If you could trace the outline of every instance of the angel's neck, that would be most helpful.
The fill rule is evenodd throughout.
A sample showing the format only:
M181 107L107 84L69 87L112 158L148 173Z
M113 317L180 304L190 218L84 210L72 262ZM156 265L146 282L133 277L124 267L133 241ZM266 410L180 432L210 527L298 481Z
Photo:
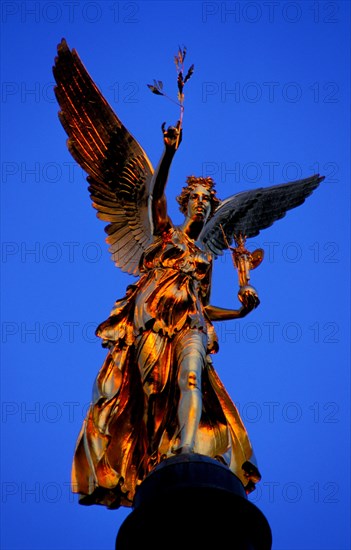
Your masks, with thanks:
M182 227L183 232L191 239L195 241L197 240L203 227L203 221L195 221L188 218L187 217Z

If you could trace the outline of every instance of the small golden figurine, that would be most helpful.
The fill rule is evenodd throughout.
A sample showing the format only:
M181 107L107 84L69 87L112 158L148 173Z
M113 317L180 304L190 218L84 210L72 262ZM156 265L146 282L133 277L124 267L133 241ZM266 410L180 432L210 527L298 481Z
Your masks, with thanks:
M228 242L226 235L222 227L221 227L223 238L228 249L232 250L232 258L234 267L238 270L239 287L238 298L243 303L255 297L257 303L256 308L259 302L256 290L249 284L250 278L250 271L260 265L263 259L264 255L263 249L258 249L251 253L245 248L246 236L239 234L238 236L234 235L236 247L231 247Z
M68 149L88 175L89 190L98 218L107 222L107 241L114 263L124 271L138 277L127 289L124 297L116 301L108 319L99 325L96 332L108 350L107 357L96 379L92 402L79 435L73 462L72 487L84 504L101 504L113 508L132 505L136 489L152 469L163 460L180 453L199 453L221 461L241 480L248 493L261 478L247 433L237 410L213 367L210 356L219 350L213 322L241 318L257 307L259 301L255 289L249 285L250 273L262 260L263 251L247 252L244 238L252 238L305 200L324 178L317 175L295 182L243 192L221 201L216 196L215 184L211 178L190 176L177 200L185 217L183 225L175 226L168 214L165 189L172 160L182 140L181 118L175 126L163 130L164 152L155 172L143 149L123 125L96 87L76 53L62 39L55 62L56 96L61 109L59 118L68 136ZM212 262L230 246L234 235L238 235L232 256L239 275L240 309L225 309L210 304ZM179 101L183 111L183 86L192 73L193 66L183 79L184 50L177 55ZM154 93L163 95L163 84L155 80Z

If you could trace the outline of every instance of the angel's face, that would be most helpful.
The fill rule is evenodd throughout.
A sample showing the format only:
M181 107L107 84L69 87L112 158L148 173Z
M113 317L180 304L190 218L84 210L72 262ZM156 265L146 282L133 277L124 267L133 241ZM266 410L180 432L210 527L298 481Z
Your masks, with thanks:
M211 195L207 188L199 184L191 191L188 202L187 211L187 216L195 221L201 221L205 223L209 216L211 212Z

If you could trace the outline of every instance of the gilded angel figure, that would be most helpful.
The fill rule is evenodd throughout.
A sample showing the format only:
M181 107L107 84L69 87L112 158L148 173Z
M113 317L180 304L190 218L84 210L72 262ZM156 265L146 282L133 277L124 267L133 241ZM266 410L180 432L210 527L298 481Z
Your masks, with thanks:
M174 225L168 213L165 190L171 164L182 138L181 123L163 130L164 151L155 171L145 152L124 126L100 93L75 52L62 39L55 62L56 96L61 109L59 118L68 136L68 148L73 157L88 174L89 192L98 217L108 223L105 230L113 262L124 271L139 277L126 288L126 295L116 301L108 319L99 325L96 332L108 350L106 359L96 378L91 405L79 435L73 461L72 486L83 504L102 504L112 508L132 505L137 486L160 461L179 453L199 453L219 460L230 468L242 482L248 493L253 489L260 476L248 435L237 410L214 369L211 358L219 349L213 322L244 317L260 304L257 293L251 286L242 287L240 294L242 305L239 309L226 309L210 304L212 262L232 242L234 234L252 238L304 201L324 178L316 175L295 182L242 192L219 201L212 178L190 176L177 200L185 219L180 226Z

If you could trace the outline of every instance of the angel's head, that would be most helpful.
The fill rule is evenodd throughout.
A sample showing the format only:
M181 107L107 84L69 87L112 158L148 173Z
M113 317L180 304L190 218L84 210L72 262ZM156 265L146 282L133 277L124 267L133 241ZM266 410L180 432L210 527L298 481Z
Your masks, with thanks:
M194 217L200 219L204 222L213 214L220 202L216 195L215 184L211 177L202 178L202 177L189 176L186 181L187 185L183 187L181 194L176 198L180 206L180 211L186 216L191 218Z

